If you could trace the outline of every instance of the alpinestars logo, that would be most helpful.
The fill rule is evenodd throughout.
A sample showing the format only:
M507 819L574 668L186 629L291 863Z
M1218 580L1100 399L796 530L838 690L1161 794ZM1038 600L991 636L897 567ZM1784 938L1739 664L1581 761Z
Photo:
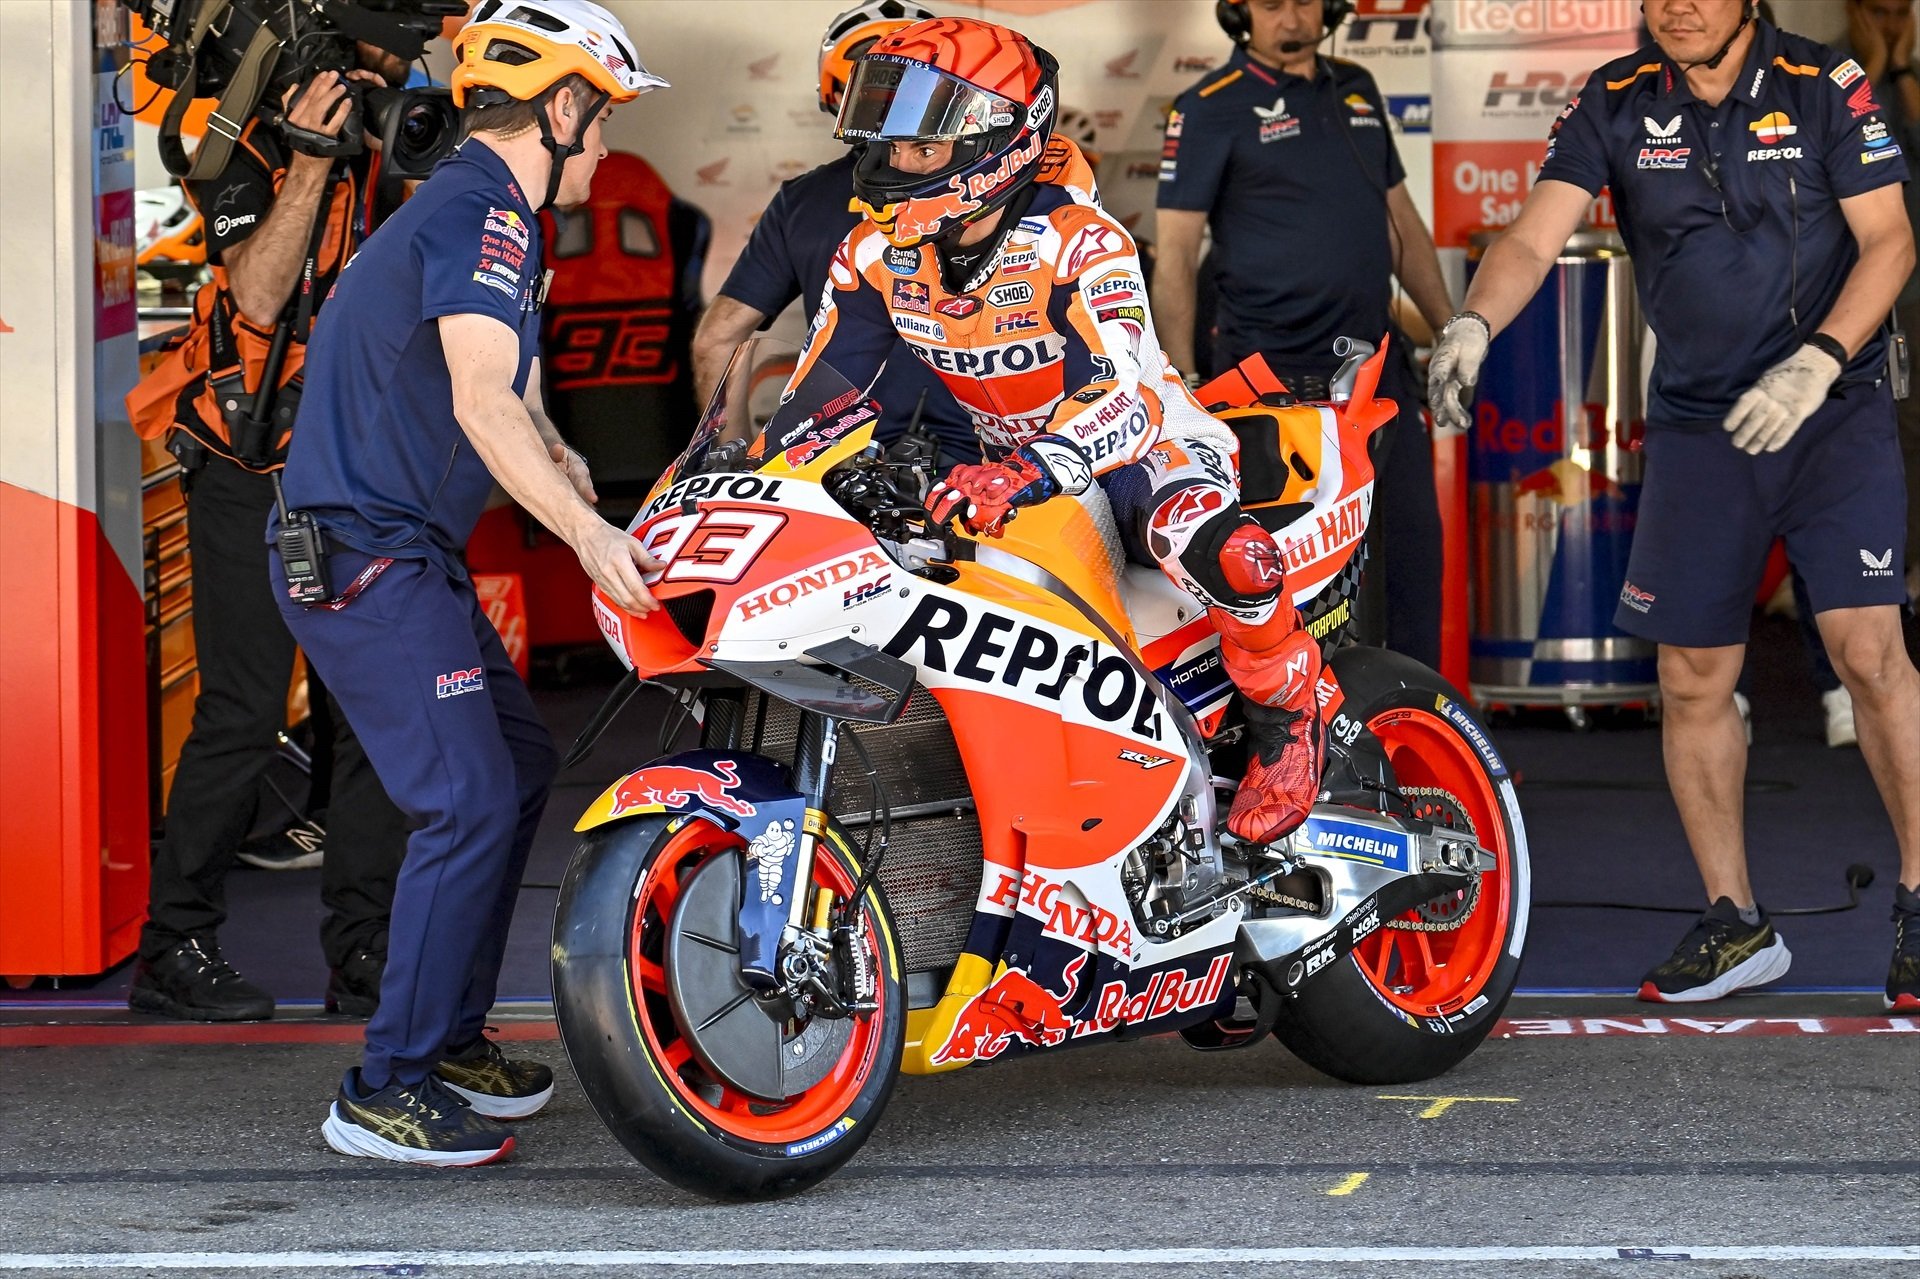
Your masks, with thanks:
M1881 555L1876 557L1863 548L1860 552L1860 557L1864 565L1863 577L1894 577L1892 566L1893 552L1891 548Z
M1643 117L1643 122L1651 139L1666 140L1673 139L1678 131L1683 117L1677 115L1663 125L1657 122L1651 117Z

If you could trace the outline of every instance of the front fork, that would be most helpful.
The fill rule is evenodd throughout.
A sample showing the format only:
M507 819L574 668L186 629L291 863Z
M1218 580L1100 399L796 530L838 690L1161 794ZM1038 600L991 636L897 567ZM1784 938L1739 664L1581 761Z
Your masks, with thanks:
M851 903L841 919L834 920L832 889L813 885L813 866L829 820L827 809L841 723L834 717L803 710L796 734L793 786L805 799L805 811L790 881L795 887L787 901L787 918L780 945L779 980L781 991L799 1007L806 1007L829 1019L868 1014L877 1009L875 977L867 952L858 913Z

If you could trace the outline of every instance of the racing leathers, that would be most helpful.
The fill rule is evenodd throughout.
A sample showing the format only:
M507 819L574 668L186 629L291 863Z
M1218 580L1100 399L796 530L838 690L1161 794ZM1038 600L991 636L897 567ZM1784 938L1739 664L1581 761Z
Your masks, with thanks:
M946 288L934 246L898 247L869 220L853 228L837 253L795 382L819 359L858 385L867 385L900 345L931 368L970 416L990 463L956 468L928 499L935 517L960 516L973 531L994 535L1017 508L1102 484L1130 545L1200 603L1220 634L1226 670L1245 699L1251 738L1248 773L1230 809L1229 828L1242 839L1270 843L1304 820L1318 790L1322 745L1313 701L1321 654L1283 590L1281 553L1269 533L1239 507L1235 436L1196 402L1159 349L1136 248L1128 232L1093 201L1091 176L1071 141L1055 138L1030 202L1002 214L1019 218L959 293Z

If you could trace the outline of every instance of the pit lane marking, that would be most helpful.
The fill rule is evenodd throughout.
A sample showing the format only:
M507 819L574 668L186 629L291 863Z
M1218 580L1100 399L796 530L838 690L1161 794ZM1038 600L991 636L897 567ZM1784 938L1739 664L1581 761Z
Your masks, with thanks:
M1422 1101L1431 1103L1417 1114L1418 1119L1428 1120L1442 1117L1453 1105L1461 1103L1518 1103L1521 1099L1509 1097L1401 1095L1377 1095L1377 1100Z
M1502 1262L1612 1262L1638 1266L1647 1259L1744 1262L1809 1262L1920 1261L1920 1245L1870 1246L1760 1245L1713 1246L1675 1245L1597 1246L1328 1247L1092 1249L954 1249L627 1251L501 1251L169 1253L0 1254L0 1271L42 1270L123 1271L331 1270L433 1268L509 1271L521 1267L582 1268L656 1267L680 1269L755 1266L800 1269L970 1265L997 1268L1069 1265L1376 1264L1448 1264Z

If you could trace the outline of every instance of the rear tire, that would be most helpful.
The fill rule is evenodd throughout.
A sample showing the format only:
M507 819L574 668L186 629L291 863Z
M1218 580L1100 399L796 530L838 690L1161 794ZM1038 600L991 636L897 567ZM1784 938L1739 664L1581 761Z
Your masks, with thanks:
M1390 921L1346 958L1315 978L1282 1006L1274 1035L1308 1065L1348 1083L1371 1085L1415 1083L1449 1071L1474 1051L1495 1026L1516 984L1529 914L1530 870L1524 827L1512 783L1480 718L1446 681L1416 661L1383 650L1349 647L1331 659L1345 696L1340 711L1370 728L1386 750L1398 787L1411 788L1434 815L1469 820L1480 844L1494 852L1499 865L1483 874L1477 901L1460 926L1448 932L1414 933L1391 925L1420 921L1415 911ZM1436 900L1421 909L1444 920L1446 911L1464 903Z
M722 1200L767 1199L800 1192L833 1173L863 1146L890 1097L903 1052L906 1012L898 947L878 883L864 894L862 911L879 1008L866 1018L852 1018L845 1048L825 1080L777 1106L761 1102L704 1073L675 1019L661 960L678 885L712 857L740 857L745 841L708 820L647 816L591 830L573 856L557 901L553 948L553 979L556 1015L563 1045L591 1105L626 1149L659 1176L689 1191ZM817 846L814 882L844 900L860 873L842 830L832 824Z

